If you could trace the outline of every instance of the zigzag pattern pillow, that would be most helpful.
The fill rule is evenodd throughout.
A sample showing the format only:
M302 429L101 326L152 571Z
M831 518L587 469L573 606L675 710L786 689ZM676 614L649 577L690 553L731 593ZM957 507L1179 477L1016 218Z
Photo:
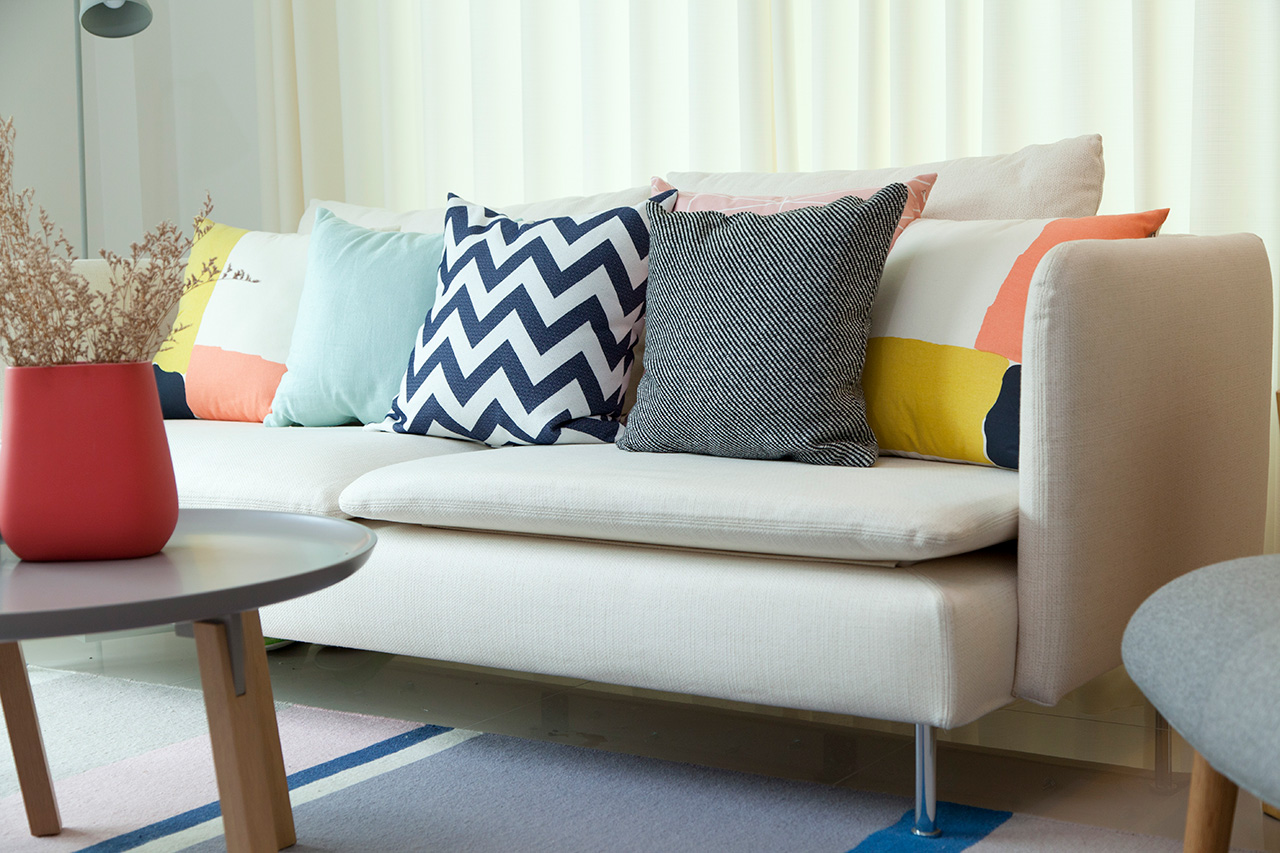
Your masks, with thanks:
M494 446L614 441L618 434L623 400L644 315L649 263L649 224L646 204L616 208L586 217L562 217L523 223L451 195L445 218L445 240L434 305L419 334L400 390L379 430L476 440ZM675 205L674 191L655 198L668 211Z

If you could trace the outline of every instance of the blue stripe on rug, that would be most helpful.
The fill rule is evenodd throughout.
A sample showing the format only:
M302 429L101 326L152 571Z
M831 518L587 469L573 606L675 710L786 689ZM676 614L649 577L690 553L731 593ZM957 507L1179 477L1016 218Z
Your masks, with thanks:
M453 729L428 724L309 768L301 770L287 776L288 789L292 790L402 750ZM219 802L213 802L82 849L80 853L116 853L133 849L151 841L185 830L218 817L221 813Z
M915 821L914 809L906 812L896 824L871 834L848 853L960 853L984 838L1012 816L1012 812L992 810L950 803L938 802L937 824L942 830L942 835L931 838L916 836L910 831Z

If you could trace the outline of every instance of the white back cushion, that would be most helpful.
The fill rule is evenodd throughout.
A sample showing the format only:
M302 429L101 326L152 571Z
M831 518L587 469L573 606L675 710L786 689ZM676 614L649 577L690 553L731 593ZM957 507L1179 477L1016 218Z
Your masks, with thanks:
M852 187L880 186L930 172L939 174L921 217L952 220L1075 217L1096 215L1101 200L1104 174L1101 136L1086 135L1049 144L1031 145L1010 154L959 159L901 167L867 170L779 173L751 172L722 173L671 172L666 179L680 191L712 192L739 195L787 195L816 193Z

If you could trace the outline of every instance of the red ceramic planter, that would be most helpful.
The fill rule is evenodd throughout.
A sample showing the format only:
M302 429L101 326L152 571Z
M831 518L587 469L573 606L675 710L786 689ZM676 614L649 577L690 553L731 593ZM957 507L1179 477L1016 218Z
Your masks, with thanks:
M12 551L23 560L58 561L137 558L161 551L174 531L178 516L177 490L152 365L137 363L6 368L0 429L0 535Z

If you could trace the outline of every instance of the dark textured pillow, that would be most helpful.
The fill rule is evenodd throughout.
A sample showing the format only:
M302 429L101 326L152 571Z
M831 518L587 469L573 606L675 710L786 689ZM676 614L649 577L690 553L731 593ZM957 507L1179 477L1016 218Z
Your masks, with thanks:
M644 377L618 447L632 451L696 453L743 458L797 460L805 463L865 467L877 460L877 445L867 420L861 381L872 304L890 242L909 192L901 183L887 186L867 200L849 196L826 205L772 214L701 212L670 212L650 203L651 247Z

